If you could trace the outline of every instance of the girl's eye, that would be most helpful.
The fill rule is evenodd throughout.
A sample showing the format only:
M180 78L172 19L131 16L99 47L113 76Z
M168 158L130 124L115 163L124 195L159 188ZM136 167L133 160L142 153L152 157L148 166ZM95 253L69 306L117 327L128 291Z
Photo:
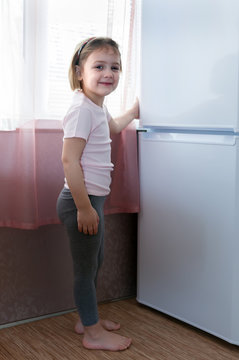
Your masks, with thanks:
M115 66L116 67L112 67L112 71L118 72L120 70L119 67Z
M103 68L103 66L102 65L98 65L97 64L96 69L102 70Z

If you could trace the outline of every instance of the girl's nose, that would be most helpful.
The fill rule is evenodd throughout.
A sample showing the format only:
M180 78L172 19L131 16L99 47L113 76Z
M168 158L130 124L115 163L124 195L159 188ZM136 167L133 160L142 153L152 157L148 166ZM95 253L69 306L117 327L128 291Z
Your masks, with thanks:
M108 67L105 71L104 76L107 77L112 77L113 75L113 71L109 68Z

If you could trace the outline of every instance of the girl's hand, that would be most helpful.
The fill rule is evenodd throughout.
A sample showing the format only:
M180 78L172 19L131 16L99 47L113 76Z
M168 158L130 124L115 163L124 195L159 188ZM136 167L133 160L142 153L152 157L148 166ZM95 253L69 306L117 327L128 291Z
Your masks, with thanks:
M96 211L93 207L88 208L90 209L84 210L79 210L78 208L77 215L78 229L79 231L84 233L85 234L93 235L97 234L98 231L99 217Z
M127 126L128 126L131 121L139 118L139 102L138 98L137 98L133 106L123 114L120 116L110 120L109 125L110 130L111 134L115 134L119 133Z

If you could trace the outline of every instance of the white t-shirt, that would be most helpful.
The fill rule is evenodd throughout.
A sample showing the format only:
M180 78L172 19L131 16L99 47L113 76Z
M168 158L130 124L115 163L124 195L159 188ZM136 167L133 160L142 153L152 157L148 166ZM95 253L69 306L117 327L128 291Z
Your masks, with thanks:
M81 165L83 170L86 189L89 195L104 196L109 194L110 190L111 176L110 174L113 169L113 165L111 162L111 143L109 127L109 122L111 118L110 114L105 106L101 107L95 104L80 91L76 91L73 97L73 101L63 121L64 138L70 138L77 137L85 139L86 143L81 159ZM65 178L65 187L69 188L69 187Z

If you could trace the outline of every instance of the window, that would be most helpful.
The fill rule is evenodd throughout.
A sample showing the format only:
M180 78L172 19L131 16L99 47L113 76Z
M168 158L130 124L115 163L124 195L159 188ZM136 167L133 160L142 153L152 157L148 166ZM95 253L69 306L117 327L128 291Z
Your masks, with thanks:
M92 36L110 36L119 43L122 56L123 70L128 57L126 35L129 34L132 18L132 8L133 0L61 0L1 0L0 17L1 42L0 47L1 54L0 61L0 93L2 101L0 107L0 130L8 130L13 129L30 120L39 119L55 120L62 119L71 99L72 95L68 80L68 69L75 45L85 38ZM115 94L110 96L109 104L107 103L111 112L118 112L123 100L121 95L123 78Z
M65 110L72 95L67 76L68 69L75 46L85 38L93 36L106 36L107 30L108 0L101 0L100 2L93 0L82 1L76 0L65 1L51 0L48 6L45 6L43 10L44 18L47 19L47 32L44 37L46 41L45 50L48 56L40 60L44 65L46 73L45 79L46 83L42 85L42 92L41 97L43 100L43 93L47 88L47 96L44 96L44 103L39 104L39 113L40 117L61 118Z
M0 54L1 52L0 60L0 94L1 98L0 105L0 129L14 128L16 122L20 111L20 105L19 97L21 80L21 75L23 64L23 35L24 31L23 24L23 0L16 1L10 0L1 0L0 5Z

